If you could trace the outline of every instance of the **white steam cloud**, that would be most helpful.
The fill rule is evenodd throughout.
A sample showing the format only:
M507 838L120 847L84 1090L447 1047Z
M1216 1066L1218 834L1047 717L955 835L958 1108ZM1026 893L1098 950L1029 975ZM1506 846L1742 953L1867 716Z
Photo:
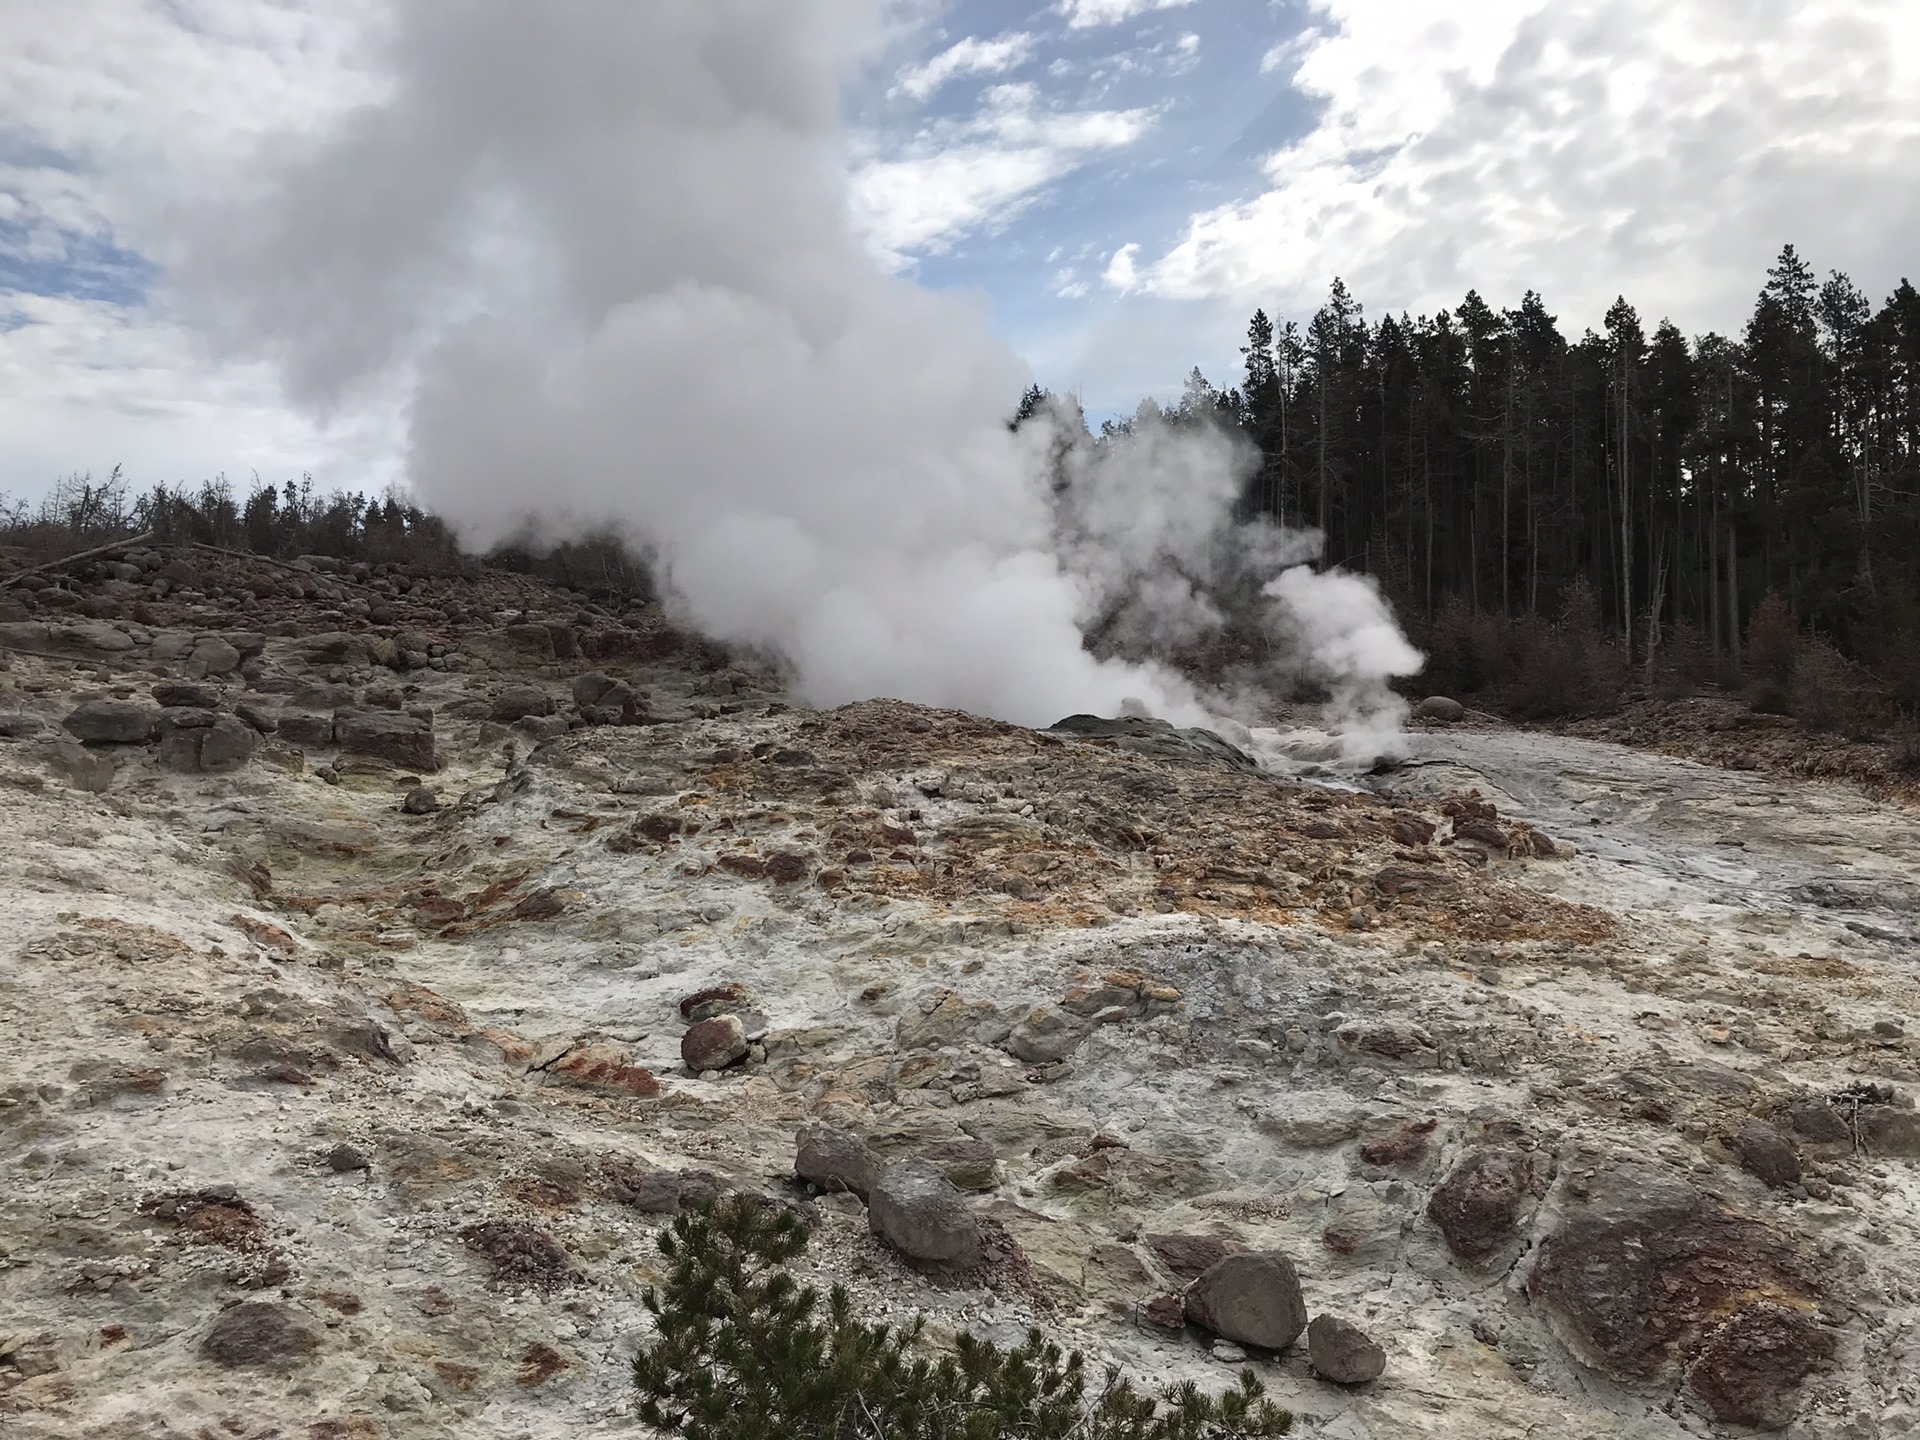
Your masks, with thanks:
M421 498L481 545L530 529L546 538L611 527L659 558L663 581L692 624L718 638L778 652L802 697L821 705L885 694L1043 725L1076 710L1112 714L1130 702L1180 723L1203 722L1209 705L1163 665L1088 652L1082 627L1120 604L1131 641L1197 635L1220 622L1213 596L1225 554L1268 553L1264 582L1300 545L1270 531L1235 539L1230 514L1243 470L1232 439L1212 429L1146 428L1124 446L1066 445L1055 425L1005 425L1026 375L973 304L881 273L849 233L836 105L844 78L879 53L881 0L586 0L548 8L507 0L399 0L378 37L383 95L318 136L286 137L259 160L255 190L200 225L184 274L209 328L237 349L277 358L291 395L325 411L395 383L412 388L408 470ZM1404 645L1382 666L1380 636L1399 637L1369 582L1290 569L1272 582L1286 640L1353 715L1381 711L1385 677L1418 664ZM1064 463L1073 501L1058 504L1052 481Z

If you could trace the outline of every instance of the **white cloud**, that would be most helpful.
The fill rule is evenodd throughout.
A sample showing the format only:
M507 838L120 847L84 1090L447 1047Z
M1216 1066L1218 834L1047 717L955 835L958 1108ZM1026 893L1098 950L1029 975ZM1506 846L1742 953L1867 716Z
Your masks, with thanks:
M1790 239L1818 266L1846 269L1870 289L1895 284L1920 216L1920 8L1893 0L1819 0L1792 6L1673 5L1667 0L1317 0L1324 28L1295 53L1268 57L1275 68L1299 56L1293 83L1325 105L1312 133L1268 159L1264 194L1193 216L1183 239L1138 274L1151 294L1311 308L1336 273L1374 309L1452 305L1470 286L1509 304L1531 285L1577 330L1623 290L1646 314L1668 313L1689 329L1737 326L1775 250Z
M1028 32L1011 32L989 40L968 37L919 65L903 70L888 94L921 102L929 99L950 80L966 75L1002 74L1025 63L1034 53L1034 37Z
M186 328L145 308L0 291L0 492L35 497L61 474L89 470L99 476L121 463L130 485L199 483L223 472L243 491L255 472L275 483L311 470L322 485L377 491L400 477L400 420L394 405L358 410L347 423L326 428L288 410L272 370L263 364L215 364Z
M1141 248L1138 243L1130 243L1120 248L1112 257L1102 277L1108 285L1124 293L1134 290L1138 283L1136 261Z
M1011 83L988 90L977 113L964 120L939 122L918 133L898 154L870 158L857 165L849 181L854 221L874 254L894 269L904 267L914 255L942 253L964 234L1004 226L1054 182L1098 154L1126 148L1147 131L1155 118L1148 109L1057 111L1045 108L1035 87Z
M0 132L8 142L0 173L0 218L11 232L3 253L60 283L65 263L106 246L162 265L178 251L178 220L247 180L246 158L267 132L309 132L378 92L379 81L359 65L362 46L380 11L379 0L330 0L327 5L260 4L255 0L174 0L167 5L67 0L57 5L0 5ZM0 490L36 495L58 474L123 463L133 483L199 481L223 470L242 483L253 469L280 480L311 468L323 485L380 486L396 471L390 414L334 434L287 410L266 367L217 365L167 309L164 272L156 296L117 304L58 295L0 293Z
M1062 0L1057 12L1066 17L1070 28L1081 29L1121 23L1147 12L1179 8L1192 4L1195 0Z

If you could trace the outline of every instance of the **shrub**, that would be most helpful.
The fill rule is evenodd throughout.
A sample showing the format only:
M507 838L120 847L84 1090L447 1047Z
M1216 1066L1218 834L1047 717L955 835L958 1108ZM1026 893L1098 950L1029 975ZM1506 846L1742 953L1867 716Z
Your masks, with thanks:
M1792 713L1795 671L1799 648L1799 630L1794 614L1783 599L1770 591L1756 608L1747 625L1746 636L1749 704L1758 712L1780 714Z
M665 1284L645 1296L659 1331L632 1362L641 1419L656 1429L693 1440L1055 1440L1231 1440L1288 1433L1292 1417L1269 1402L1251 1371L1243 1372L1239 1388L1213 1399L1188 1383L1158 1401L1142 1396L1112 1368L1092 1387L1082 1355L1063 1353L1033 1330L1021 1347L1005 1351L965 1333L956 1337L953 1355L933 1359L919 1353L924 1321L902 1329L856 1322L850 1297L837 1285L824 1299L780 1268L804 1251L807 1231L792 1215L733 1197L705 1210L682 1212L657 1242L673 1267Z

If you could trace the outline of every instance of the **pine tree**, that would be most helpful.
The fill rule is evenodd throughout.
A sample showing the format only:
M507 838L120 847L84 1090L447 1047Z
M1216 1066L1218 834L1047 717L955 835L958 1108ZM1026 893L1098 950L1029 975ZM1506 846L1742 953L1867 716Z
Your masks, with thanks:
M1007 1351L962 1332L948 1355L929 1354L923 1319L901 1329L857 1321L851 1297L837 1285L823 1298L814 1287L799 1285L783 1267L804 1253L807 1231L792 1215L740 1196L677 1217L657 1241L672 1268L666 1282L644 1298L657 1330L632 1361L640 1419L656 1430L694 1440L1076 1440L1248 1440L1288 1433L1292 1417L1266 1400L1252 1371L1243 1371L1239 1386L1214 1399L1187 1383L1157 1400L1142 1395L1112 1368L1096 1380L1078 1352L1064 1354L1034 1330L1023 1345Z

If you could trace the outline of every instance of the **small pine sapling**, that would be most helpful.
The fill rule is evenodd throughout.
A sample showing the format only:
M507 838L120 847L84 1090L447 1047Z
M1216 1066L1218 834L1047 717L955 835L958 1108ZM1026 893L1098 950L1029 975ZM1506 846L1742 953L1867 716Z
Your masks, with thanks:
M1293 1417L1268 1400L1252 1371L1243 1371L1238 1387L1212 1398L1190 1382L1155 1399L1142 1394L1113 1367L1094 1385L1081 1353L1064 1353L1036 1330L1011 1351L962 1332L949 1355L934 1358L922 1352L923 1319L903 1328L858 1322L847 1292L799 1285L783 1267L804 1252L808 1232L791 1214L736 1198L678 1216L657 1243L673 1266L665 1283L645 1296L658 1331L632 1362L641 1418L652 1428L691 1440L1243 1440L1287 1434Z

